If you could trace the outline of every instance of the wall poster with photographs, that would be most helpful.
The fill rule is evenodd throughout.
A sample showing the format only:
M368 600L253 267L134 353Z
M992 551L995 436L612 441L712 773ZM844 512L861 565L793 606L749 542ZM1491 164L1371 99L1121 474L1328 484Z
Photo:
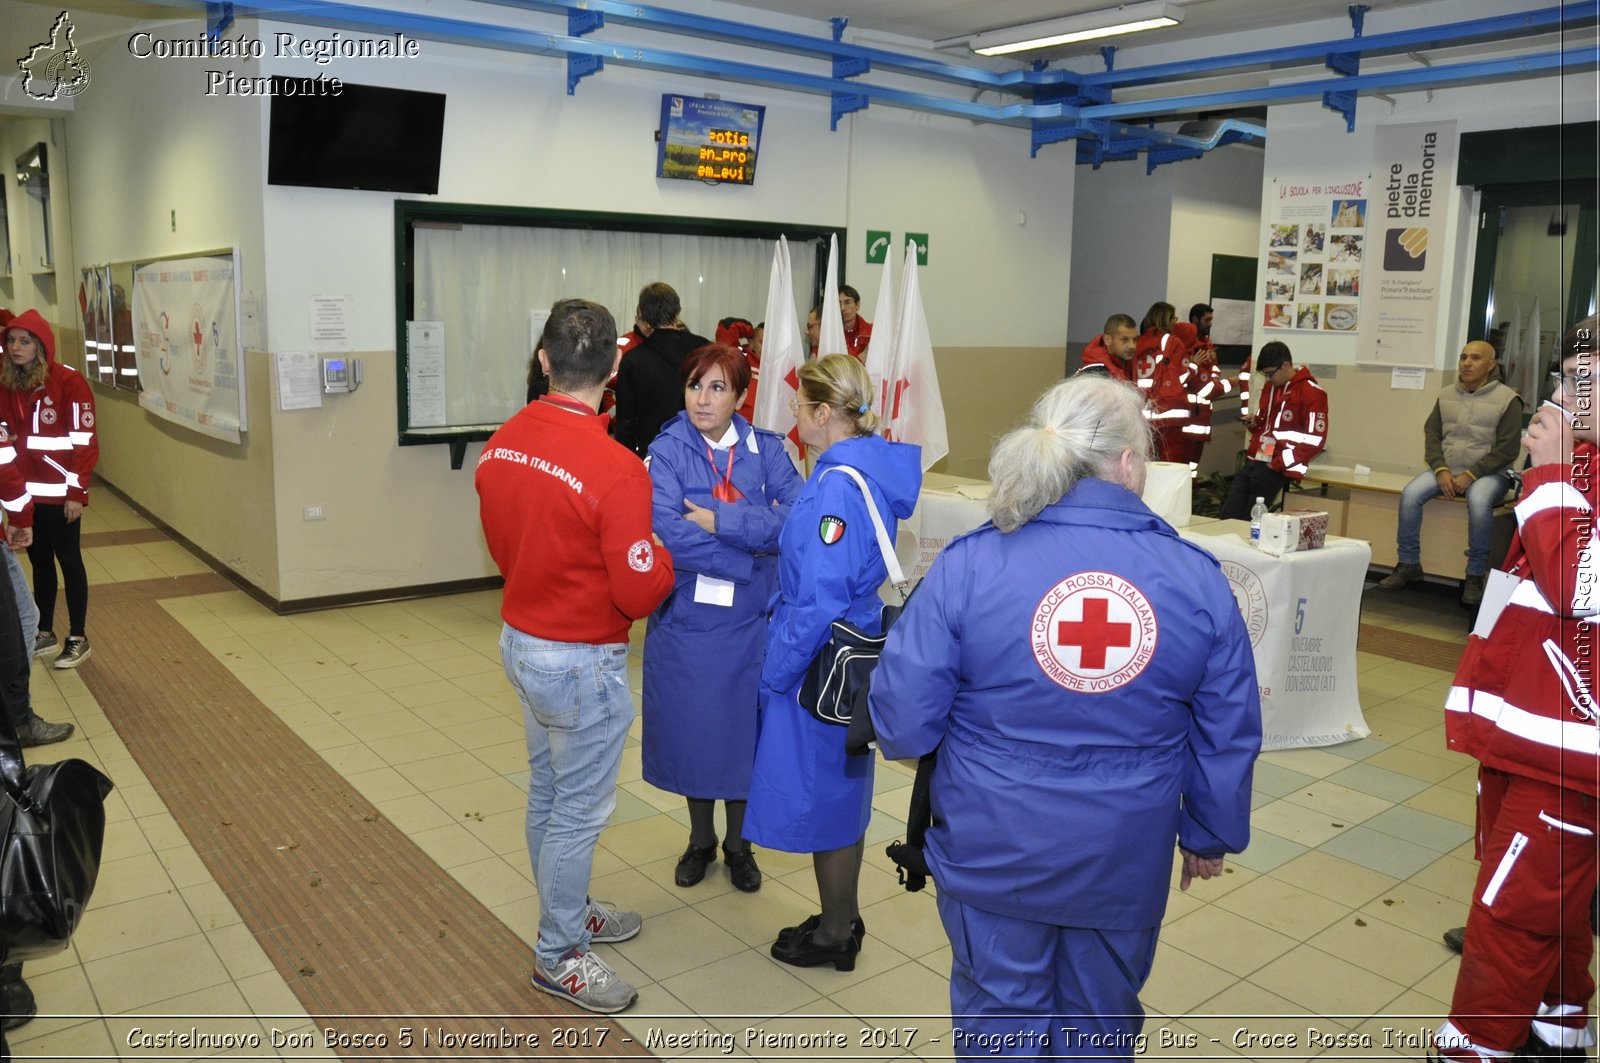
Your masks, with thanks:
M1360 323L1361 281L1370 179L1366 175L1329 181L1275 179L1267 214L1265 268L1260 301L1262 326L1268 329L1356 332Z

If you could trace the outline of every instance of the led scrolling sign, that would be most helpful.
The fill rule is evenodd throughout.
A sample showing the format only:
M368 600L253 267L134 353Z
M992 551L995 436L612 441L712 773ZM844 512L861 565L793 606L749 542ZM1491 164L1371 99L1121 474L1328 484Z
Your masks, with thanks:
M663 178L751 185L754 181L765 107L720 100L669 94L662 97L657 176Z

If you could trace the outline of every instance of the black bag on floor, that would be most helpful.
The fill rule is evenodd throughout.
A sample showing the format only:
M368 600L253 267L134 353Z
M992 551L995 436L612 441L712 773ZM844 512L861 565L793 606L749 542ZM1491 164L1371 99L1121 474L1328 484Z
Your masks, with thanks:
M821 722L848 727L858 702L864 708L867 691L890 628L903 609L903 605L882 607L880 634L871 634L845 619L832 621L829 638L805 672L798 696L799 704ZM860 488L875 530L880 551L890 578L902 595L902 602L906 601L905 579L881 516L861 474L852 467L840 465L824 470L823 475L837 471L849 475Z
M80 758L26 768L13 724L0 712L0 849L0 963L12 963L50 956L66 948L85 910L97 880L105 829L104 801L113 788L112 780Z

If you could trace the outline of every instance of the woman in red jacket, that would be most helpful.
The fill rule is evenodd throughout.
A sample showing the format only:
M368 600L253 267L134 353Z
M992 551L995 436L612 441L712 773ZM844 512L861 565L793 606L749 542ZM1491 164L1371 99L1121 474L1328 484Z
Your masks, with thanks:
M17 436L17 448L34 506L34 538L28 550L34 573L34 593L41 614L35 654L54 649L53 616L57 591L56 564L60 564L71 625L66 643L54 662L56 669L73 669L91 654L85 631L88 585L80 547L80 518L87 501L87 489L98 455L93 398L88 384L79 372L55 361L54 333L38 311L30 309L13 320L5 329L6 362L0 376L0 411Z

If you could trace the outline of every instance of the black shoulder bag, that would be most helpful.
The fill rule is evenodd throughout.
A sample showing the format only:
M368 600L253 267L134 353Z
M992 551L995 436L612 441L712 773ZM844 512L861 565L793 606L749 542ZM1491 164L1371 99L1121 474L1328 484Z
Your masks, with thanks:
M15 963L49 956L65 949L85 910L97 880L105 829L104 801L114 787L112 781L87 762L77 758L26 768L13 723L0 711L0 857L0 963Z
M902 605L882 607L880 634L872 634L844 619L833 620L829 638L809 667L803 679L798 699L801 706L821 722L848 727L857 701L864 707L872 673L876 667L890 628L903 610L907 583L884 523L864 479L856 469L841 465L824 470L823 475L836 471L849 475L860 489L873 524L879 548L890 578L901 595Z

